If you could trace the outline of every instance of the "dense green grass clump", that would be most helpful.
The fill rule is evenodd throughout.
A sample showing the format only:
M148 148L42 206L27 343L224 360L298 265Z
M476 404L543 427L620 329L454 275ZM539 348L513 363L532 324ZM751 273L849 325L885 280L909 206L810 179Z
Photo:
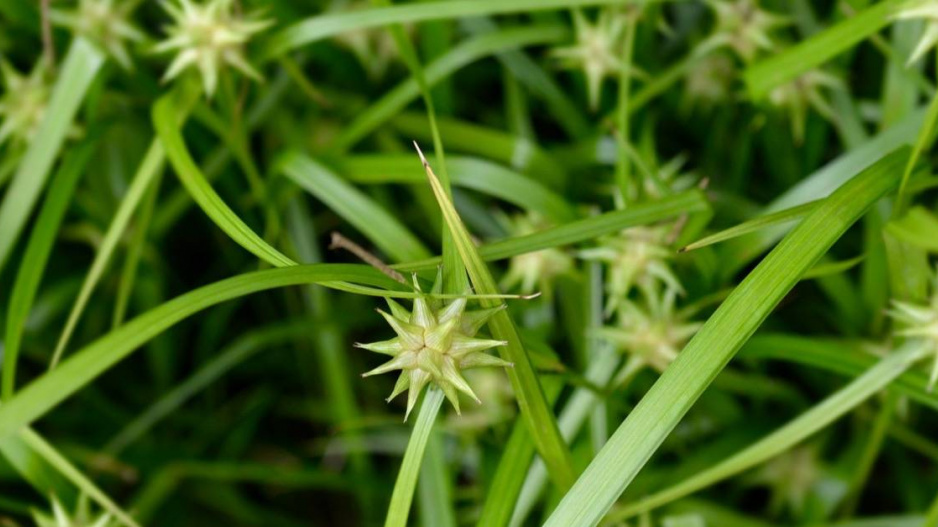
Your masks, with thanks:
M938 397L932 389L938 380L938 179L932 173L938 104L935 88L938 0L837 1L439 0L420 1L56 0L0 3L0 525L76 526L553 526L729 527L800 526L938 526Z

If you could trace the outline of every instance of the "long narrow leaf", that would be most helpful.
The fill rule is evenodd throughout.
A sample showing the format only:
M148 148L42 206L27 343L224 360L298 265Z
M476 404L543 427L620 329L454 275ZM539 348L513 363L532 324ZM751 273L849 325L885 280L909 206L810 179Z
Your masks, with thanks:
M37 419L154 337L178 322L206 308L228 300L259 291L292 285L317 284L341 288L343 283L352 282L387 288L388 291L374 291L383 296L394 296L394 291L400 291L402 285L371 268L358 265L319 264L275 269L243 274L205 286L175 298L139 316L81 349L55 369L26 386L4 405L0 406L0 441Z
M85 94L104 63L104 55L93 45L80 36L72 42L42 121L36 133L36 140L31 143L17 170L0 206L0 269L1 271L37 200Z
M507 343L501 350L504 358L514 364L508 371L522 416L526 421L538 451L543 459L554 482L561 488L567 488L575 477L570 453L561 435L556 421L514 323L506 310L499 310L490 320L489 327L494 337ZM421 153L426 173L449 230L452 234L457 249L464 262L471 281L477 292L481 294L498 294L498 287L471 239L457 212L425 159ZM498 307L497 301L482 299L483 307Z

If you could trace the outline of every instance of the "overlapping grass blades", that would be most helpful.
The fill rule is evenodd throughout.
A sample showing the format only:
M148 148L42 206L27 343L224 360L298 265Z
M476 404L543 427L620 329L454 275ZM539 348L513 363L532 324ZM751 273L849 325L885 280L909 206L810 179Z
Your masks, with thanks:
M871 205L898 185L902 167L909 157L908 148L903 148L888 155L838 189L799 224L740 284L693 338L625 420L559 504L545 525L552 527L571 525L596 525L700 395L798 280Z
M0 203L0 270L2 270L37 200L85 95L104 63L105 56L93 45L80 36L72 42L42 121L36 133L36 140L32 142L24 157L19 163L11 184Z
M379 296L397 296L394 292L404 290L401 284L366 266L342 264L318 264L305 266L295 266L243 274L202 287L175 298L137 317L81 349L55 369L27 385L0 408L0 442L40 417L154 337L185 318L213 305L259 291L292 285L319 284L364 293L368 291ZM367 287L358 287L351 284L362 284Z
M272 58L321 39L357 29L364 29L389 25L431 20L546 10L564 9L585 6L622 3L623 0L458 0L443 2L431 2L420 4L380 7L362 11L319 15L298 22L280 31L270 38L264 52L264 56Z
M916 340L893 352L846 386L811 408L781 428L721 462L684 480L609 515L609 521L616 521L632 517L693 493L762 463L787 450L828 425L888 386L914 363L924 357L927 350L925 342Z
M503 357L514 364L508 371L521 413L539 453L547 466L553 482L561 488L569 487L575 477L569 450L560 434L556 421L519 335L507 310L501 310L492 316L489 327L494 337L508 343L500 349ZM445 221L475 289L480 294L486 295L499 294L496 284L455 209L429 165L424 158L424 167ZM498 301L482 299L482 307L498 307Z

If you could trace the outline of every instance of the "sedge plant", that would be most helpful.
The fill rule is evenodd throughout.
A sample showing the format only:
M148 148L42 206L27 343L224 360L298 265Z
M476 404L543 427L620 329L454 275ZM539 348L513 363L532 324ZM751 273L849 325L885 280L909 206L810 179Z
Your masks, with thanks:
M710 0L373 0L369 2L268 0L54 0L0 5L0 525L78 527L165 525L587 527L938 526L938 394L938 198L935 165L938 2L931 0L842 1Z

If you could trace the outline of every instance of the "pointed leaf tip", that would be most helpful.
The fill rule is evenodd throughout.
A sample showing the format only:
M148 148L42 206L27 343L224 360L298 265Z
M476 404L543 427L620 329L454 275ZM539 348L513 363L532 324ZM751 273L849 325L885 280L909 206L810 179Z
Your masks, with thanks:
M418 144L416 140L415 141L414 139L413 144L416 150L417 151L422 163L427 170L429 168L429 164Z

